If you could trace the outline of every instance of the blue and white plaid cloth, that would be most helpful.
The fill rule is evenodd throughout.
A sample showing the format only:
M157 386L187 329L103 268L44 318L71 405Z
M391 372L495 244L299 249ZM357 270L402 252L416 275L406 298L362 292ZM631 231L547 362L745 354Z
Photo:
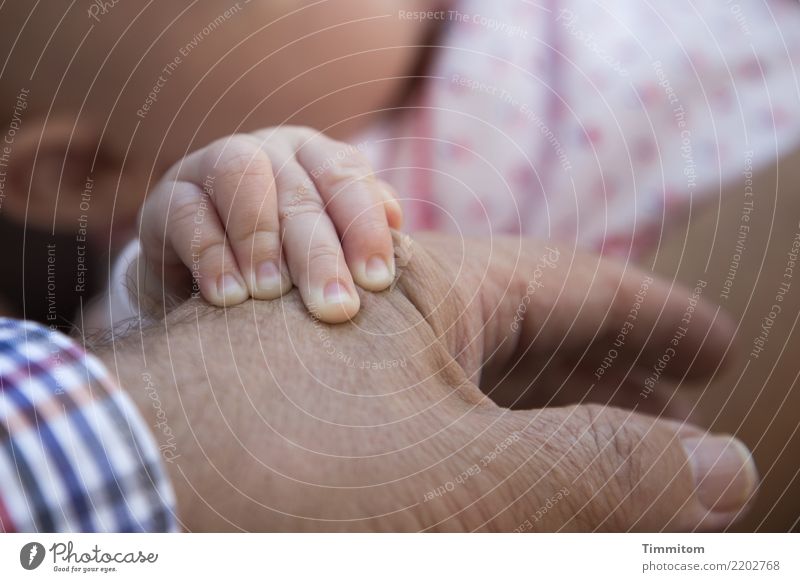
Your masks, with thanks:
M100 362L86 353L70 338L37 324L0 317L0 532L157 531L176 531L174 495L154 440L129 397L114 383Z

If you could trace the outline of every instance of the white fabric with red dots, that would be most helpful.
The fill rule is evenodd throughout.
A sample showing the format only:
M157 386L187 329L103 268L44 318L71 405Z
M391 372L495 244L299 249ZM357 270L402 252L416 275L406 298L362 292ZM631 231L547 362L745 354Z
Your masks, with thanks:
M743 173L771 164L800 140L800 88L794 65L800 58L800 6L793 0L734 2L719 0L656 2L643 1L502 1L456 0L444 16L445 29L424 82L406 107L359 139L382 177L394 185L403 201L408 230L430 229L467 235L526 234L615 255L637 255L653 247L675 221L684 220L702 204L718 204L723 185L739 182L744 193Z

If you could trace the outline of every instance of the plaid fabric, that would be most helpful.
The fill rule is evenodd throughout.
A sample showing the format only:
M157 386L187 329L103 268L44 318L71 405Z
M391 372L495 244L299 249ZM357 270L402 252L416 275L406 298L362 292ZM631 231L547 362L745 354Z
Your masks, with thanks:
M0 318L0 532L157 531L174 531L176 526L173 491L163 468L156 444L135 407L126 394L116 386L100 363L67 337L38 324Z

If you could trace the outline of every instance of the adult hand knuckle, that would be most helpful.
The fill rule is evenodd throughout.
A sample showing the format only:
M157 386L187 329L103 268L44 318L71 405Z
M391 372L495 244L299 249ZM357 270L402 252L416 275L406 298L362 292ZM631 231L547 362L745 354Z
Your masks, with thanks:
M642 442L642 437L629 420L631 412L596 404L588 404L575 408L575 414L580 421L575 429L584 437L578 439L575 448L582 457L582 476L578 485L583 489L585 508L582 519L591 520L604 529L626 529L632 524L626 512L626 501L639 486L644 472L639 462L638 447Z
M632 462L636 452L636 447L641 443L641 435L633 429L629 419L631 412L607 406L596 404L589 404L579 407L587 419L587 441L594 457L612 473L619 476L630 477L636 468ZM613 476L609 474L607 478Z

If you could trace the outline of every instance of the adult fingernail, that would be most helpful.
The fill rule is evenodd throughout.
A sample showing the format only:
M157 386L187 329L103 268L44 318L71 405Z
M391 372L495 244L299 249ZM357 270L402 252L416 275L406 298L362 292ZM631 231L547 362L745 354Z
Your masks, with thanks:
M337 304L346 303L352 301L352 296L346 287L339 280L334 280L327 283L323 292L323 297L326 304Z
M748 502L758 485L758 473L750 451L743 443L733 437L706 435L707 436L685 438L681 440L693 472L697 499L710 511L728 512L739 510Z
M217 288L218 296L225 305L243 301L247 298L247 292L243 283L238 276L230 274L222 274L218 279Z
M367 282L371 287L378 289L384 289L391 284L394 278L394 260L388 261L379 255L375 255L367 260L364 269L364 275Z
M278 265L273 261L267 261L260 263L256 270L256 284L259 294L259 298L274 298L278 297L283 293L285 281L280 269Z

